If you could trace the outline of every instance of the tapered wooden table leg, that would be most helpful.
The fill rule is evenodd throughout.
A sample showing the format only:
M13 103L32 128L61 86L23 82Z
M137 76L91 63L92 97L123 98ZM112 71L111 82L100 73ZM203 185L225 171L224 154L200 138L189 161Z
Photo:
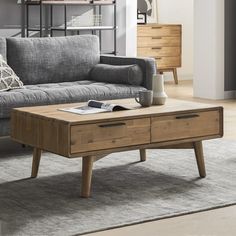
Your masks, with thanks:
M92 170L93 166L94 158L93 156L84 156L82 162L82 182L81 197L87 198L90 197L91 186L92 174Z
M146 161L146 149L142 149L138 150L140 151L140 161L142 162Z
M42 151L43 150L36 148L34 148L33 152L33 156L32 169L31 176L32 178L36 178L38 174L39 167Z
M206 177L206 173L204 160L203 149L202 145L202 141L198 141L193 143L194 147L195 154L198 167L199 174L202 178Z
M178 84L178 79L177 68L173 68L173 73L175 84Z

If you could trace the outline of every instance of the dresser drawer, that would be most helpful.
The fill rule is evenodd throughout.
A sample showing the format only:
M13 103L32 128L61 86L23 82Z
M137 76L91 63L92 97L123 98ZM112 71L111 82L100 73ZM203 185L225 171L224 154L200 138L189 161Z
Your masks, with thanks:
M138 33L137 31L138 36L180 36L181 34L181 27L180 25L168 26L155 25L151 26L138 26Z
M157 69L164 68L170 68L181 67L181 57L179 56L175 56L177 57L153 57L156 59Z
M71 127L71 154L107 149L121 147L131 146L141 144L150 143L150 118L144 118L142 119L137 119L112 122L83 125L77 125Z
M180 37L138 37L138 43L137 41L138 47L151 47L170 46L174 46L178 47L182 44L181 43Z
M161 142L188 138L201 137L215 135L219 134L220 136L221 130L220 123L221 115L219 110L214 111L200 112L192 113L188 113L180 115L174 116L176 115L170 116L156 117L152 118L151 124L151 142Z
M181 52L180 47L162 47L158 46L160 47L148 47L138 48L137 52L138 56L151 57L169 56L180 56L181 54Z

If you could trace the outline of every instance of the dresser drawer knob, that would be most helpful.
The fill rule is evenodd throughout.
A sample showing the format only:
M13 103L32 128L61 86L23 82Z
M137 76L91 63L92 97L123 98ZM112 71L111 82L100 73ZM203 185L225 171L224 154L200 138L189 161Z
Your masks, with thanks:
M188 119L200 117L199 116L198 114L190 114L188 115L176 116L176 119Z
M152 29L162 29L162 27L160 26L153 26Z
M162 39L162 37L152 37L153 40L158 40Z
M163 58L159 57L154 58L157 60L161 60Z
M163 48L161 47L152 47L152 50L161 50Z
M99 125L99 127L104 128L115 127L120 126L124 126L127 124L125 123L115 123L111 124L107 124Z

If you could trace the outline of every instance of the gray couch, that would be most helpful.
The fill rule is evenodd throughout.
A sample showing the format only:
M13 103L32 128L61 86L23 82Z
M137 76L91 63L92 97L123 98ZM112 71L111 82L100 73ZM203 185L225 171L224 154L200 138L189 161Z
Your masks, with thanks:
M76 36L48 38L0 38L0 54L6 59L8 63L23 82L26 88L20 89L0 92L0 136L7 136L10 132L10 113L12 108L27 106L32 106L65 103L84 102L90 99L104 100L109 99L116 99L134 97L138 90L146 88L147 89L152 89L152 77L156 69L154 59L149 59L120 57L100 55L99 46L99 39L95 36L88 35L86 36ZM91 80L89 71L99 63L114 65L124 65L137 64L141 68L143 76L142 84L138 86L136 85L122 84L103 82L98 82Z

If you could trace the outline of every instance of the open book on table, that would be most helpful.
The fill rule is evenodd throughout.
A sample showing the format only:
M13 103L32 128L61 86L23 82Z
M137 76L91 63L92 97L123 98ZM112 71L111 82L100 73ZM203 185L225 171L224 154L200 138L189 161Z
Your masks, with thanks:
M129 108L125 106L116 104L112 104L98 101L93 100L89 100L85 106L76 107L59 109L59 110L73 113L83 115L100 113L105 112L119 111L126 110L130 110L133 108Z

